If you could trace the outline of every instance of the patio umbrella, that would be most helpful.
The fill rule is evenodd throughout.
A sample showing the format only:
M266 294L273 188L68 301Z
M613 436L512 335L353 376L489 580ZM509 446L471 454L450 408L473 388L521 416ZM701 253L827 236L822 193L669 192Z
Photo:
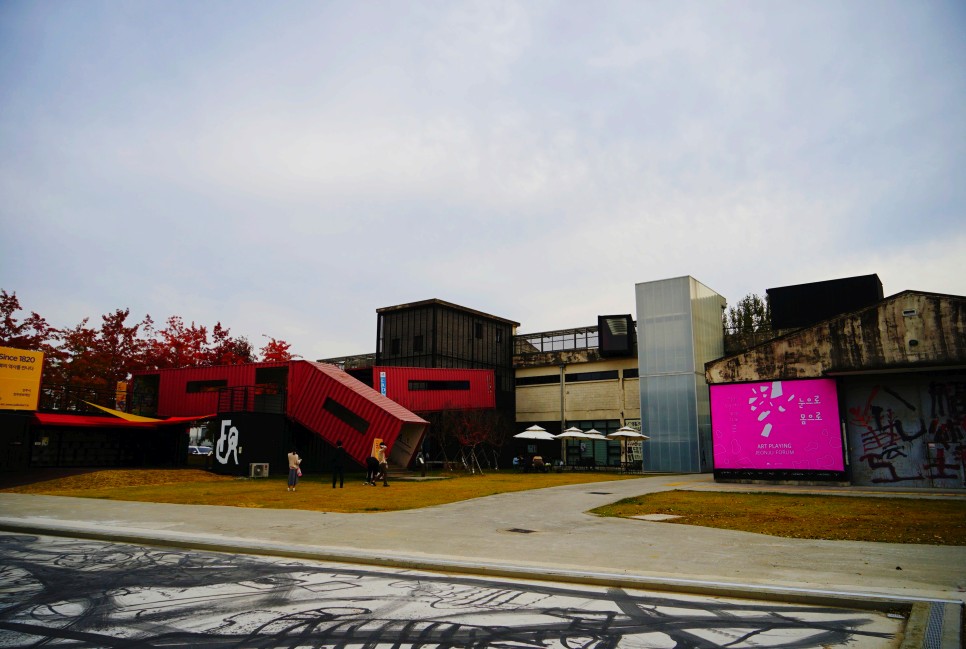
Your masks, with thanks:
M600 440L606 441L607 439L605 436L595 429L592 428L584 433L585 437L592 440L592 453L594 457L596 463L596 448L595 441Z
M540 426L534 425L515 435L512 437L519 439L550 441L556 440L556 437Z
M589 436L580 429L576 427L571 427L556 436L557 439L589 439ZM566 459L569 459L570 453L569 448L565 448L566 454ZM579 455L582 456L582 449Z
M610 439L648 439L650 438L633 428L628 426L624 426L609 434L606 437Z
M588 439L591 437L578 428L572 427L565 430L561 433L555 436L558 439Z
M628 426L623 426L617 430L606 435L606 438L611 439L618 439L621 443L621 452L622 462L626 462L626 444L627 440L640 440L649 439L649 437Z

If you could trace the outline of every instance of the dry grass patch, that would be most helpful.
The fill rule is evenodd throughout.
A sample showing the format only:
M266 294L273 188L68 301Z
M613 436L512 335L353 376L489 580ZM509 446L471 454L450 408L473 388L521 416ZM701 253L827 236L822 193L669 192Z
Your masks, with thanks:
M130 501L202 505L217 505L253 508L290 509L348 513L391 511L420 508L502 493L547 487L622 479L635 476L590 472L527 474L515 472L489 472L483 475L446 474L444 479L420 481L393 481L389 488L364 486L362 475L347 475L344 489L332 489L330 475L307 475L302 478L295 493L286 490L286 476L252 479L221 476L197 469L167 470L104 470L4 489L0 491Z
M627 499L593 510L598 515L628 517L650 514L668 514L681 517L666 522L760 533L779 537L941 545L966 545L966 501L917 498L838 496L681 491L668 491Z
M110 470L78 471L71 475L53 477L48 479L43 479L44 472L35 473L39 480L27 484L0 489L6 492L54 495L77 495L73 492L93 490L110 490L124 488L213 482L234 481L231 477L223 476L197 469L117 469Z

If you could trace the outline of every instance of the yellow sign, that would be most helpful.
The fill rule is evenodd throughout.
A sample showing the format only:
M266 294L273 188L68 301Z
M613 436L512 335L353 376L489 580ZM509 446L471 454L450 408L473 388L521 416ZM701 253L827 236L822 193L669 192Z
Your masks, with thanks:
M115 408L120 411L125 411L127 404L127 390L128 384L124 381L116 381L116 389Z
M7 347L0 347L0 410L36 410L38 404L43 363L44 352L23 350Z

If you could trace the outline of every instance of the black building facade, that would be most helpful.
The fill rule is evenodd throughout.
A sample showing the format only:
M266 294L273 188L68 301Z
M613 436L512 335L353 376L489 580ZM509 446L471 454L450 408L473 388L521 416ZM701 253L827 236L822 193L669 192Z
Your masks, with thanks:
M378 309L377 342L375 365L438 368L491 369L495 373L497 409L506 412L512 418L515 412L513 354L513 343L518 323L437 299L432 299Z

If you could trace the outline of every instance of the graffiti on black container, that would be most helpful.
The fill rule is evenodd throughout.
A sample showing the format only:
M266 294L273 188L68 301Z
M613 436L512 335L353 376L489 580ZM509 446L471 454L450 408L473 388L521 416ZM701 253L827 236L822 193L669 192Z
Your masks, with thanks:
M873 386L863 405L849 407L849 423L860 436L857 472L867 468L873 483L919 483L925 486L962 486L966 465L966 381L933 382L904 390L915 394L903 394L903 390L882 385Z

